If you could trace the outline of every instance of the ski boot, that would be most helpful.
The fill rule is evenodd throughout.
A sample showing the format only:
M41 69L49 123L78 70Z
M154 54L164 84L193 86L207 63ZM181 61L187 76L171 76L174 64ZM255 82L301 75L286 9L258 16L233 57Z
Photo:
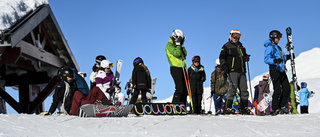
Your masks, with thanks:
M251 115L251 110L247 107L241 109L241 114L244 115Z
M226 108L226 111L225 109L224 114L228 114L226 115L232 114L236 114L236 110L232 108Z
M273 116L275 116L281 113L279 112L282 110L278 109L274 111L272 115Z
M283 107L282 107L280 111L280 114L289 114L289 110L287 108Z

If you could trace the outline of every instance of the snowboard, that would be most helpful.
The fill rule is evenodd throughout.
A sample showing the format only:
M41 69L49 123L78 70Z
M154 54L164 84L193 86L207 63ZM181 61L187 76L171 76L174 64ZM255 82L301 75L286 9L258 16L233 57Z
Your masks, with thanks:
M81 117L127 117L129 113L132 109L134 106L133 104L129 105L114 106L112 105L101 105L91 104L87 104L82 106L81 106L78 112L78 116Z
M269 93L264 93L264 97L259 103L257 106L258 111L262 112L265 111L272 102L272 97L273 91L272 91L268 94Z
M113 95L112 94L111 99L112 103L115 103L118 98L118 94L121 93L121 89L120 84L121 82L119 78L120 78L120 74L123 62L121 59L119 59L116 64L116 71L115 76L113 82L114 90L115 88Z
M187 113L185 105L182 103L136 103L133 110L136 115L186 115Z

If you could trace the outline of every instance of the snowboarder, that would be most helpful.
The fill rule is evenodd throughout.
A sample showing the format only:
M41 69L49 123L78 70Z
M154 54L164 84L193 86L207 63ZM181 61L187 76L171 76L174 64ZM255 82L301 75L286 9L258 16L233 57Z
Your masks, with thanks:
M48 112L43 112L38 115L50 115L54 113L57 108L58 108L59 112L67 115L71 113L71 107L74 94L77 89L76 84L74 78L74 73L70 68L66 68L58 72L58 73L62 79L59 84L55 87L55 91L53 97L53 101L50 108Z
M239 40L240 40L241 34L239 30L235 29L233 29L230 33L230 37L229 41L225 44L223 46L219 57L221 66L222 66L224 71L226 71L230 82L229 84L229 88L227 94L226 104L225 106L226 108L224 112L227 114L234 113L234 109L232 109L232 105L234 97L236 94L237 88L239 89L240 93L240 113L244 115L248 115L252 112L251 111L248 107L248 100L249 94L247 84L246 71L246 67L245 62L250 60L249 59L250 55L247 54L245 48Z
M200 60L200 56L197 55L192 58L192 62L193 64L188 68L188 72L190 80L190 84L192 96L192 99L194 103L194 110L193 112L197 114L201 114L201 110L202 106L201 105L202 101L203 87L203 83L206 79L206 75L205 73L204 66L201 65Z
M138 57L136 58L135 58L133 62L134 68L132 72L132 82L134 90L134 91L133 95L129 104L135 104L140 93L141 93L141 97L142 103L147 103L147 91L149 91L151 87L151 79L150 72L146 66L145 66L143 61L142 58Z
M95 79L97 74L97 70L100 66L102 60L106 60L106 57L102 55L98 55L95 60L97 62L93 65L92 70L92 72L90 76L90 90L92 90L95 86L96 88L96 84Z
M263 112L259 112L257 108L257 103L258 105L260 101L264 98L264 94L269 94L270 92L269 85L268 81L269 83L269 74L264 74L262 77L262 81L259 81L259 84L255 86L255 90L254 103L256 110L256 114L262 116L266 115L270 115L271 110L270 106Z
M265 52L264 58L264 62L269 65L269 74L270 74L273 85L274 92L272 98L272 105L273 115L283 114L287 114L290 112L285 107L286 104L290 94L290 86L285 70L286 70L285 66L285 62L292 57L289 55L284 56L284 55L281 48L278 44L283 35L277 30L272 30L269 34L269 39L264 42L264 46L266 47Z
M314 92L312 91L310 92L307 88L307 83L305 82L301 82L301 88L302 88L299 92L300 104L300 108L301 114L307 114L309 113L308 110L309 103L308 100Z
M173 37L170 37L165 49L167 58L170 65L170 72L175 84L175 91L173 97L172 102L181 102L186 103L187 101L187 96L188 94L186 84L184 77L184 67L187 67L181 62L186 58L187 54L187 51L184 46L185 37L182 31L178 29L177 29L173 31L172 36Z
M215 70L212 72L211 77L211 96L213 96L215 107L215 114L218 115L223 113L224 107L224 103L226 98L226 94L228 90L229 81L228 83L226 72L222 70L219 59L217 59L216 62Z

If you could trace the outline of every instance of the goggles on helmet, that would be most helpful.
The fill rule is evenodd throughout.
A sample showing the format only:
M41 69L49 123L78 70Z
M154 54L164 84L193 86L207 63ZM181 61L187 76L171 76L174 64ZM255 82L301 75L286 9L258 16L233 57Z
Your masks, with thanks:
M270 35L271 38L282 38L282 34L277 34L279 35L276 34Z
M113 67L113 63L109 63L108 67L106 68L110 68Z
M231 37L236 38L240 38L241 36L241 34L239 33L231 33Z

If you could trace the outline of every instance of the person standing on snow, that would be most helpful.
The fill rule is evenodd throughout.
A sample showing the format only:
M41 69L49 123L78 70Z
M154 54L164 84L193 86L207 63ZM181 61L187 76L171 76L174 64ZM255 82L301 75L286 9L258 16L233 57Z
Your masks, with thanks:
M92 72L90 76L90 90L92 90L95 86L96 88L96 84L95 79L98 71L96 70L100 67L101 67L100 65L102 60L106 60L106 57L102 55L98 55L95 60L97 62L93 65L92 70Z
M137 57L133 62L134 68L132 72L132 82L134 90L134 92L130 102L130 104L135 104L140 93L141 93L141 97L142 103L147 103L147 91L149 91L151 87L151 79L150 72L146 66L144 65L143 60L139 57Z
M219 115L219 114L223 113L224 109L224 104L226 96L228 89L229 82L227 81L227 77L226 72L222 70L219 59L217 59L216 62L216 66L214 71L212 72L211 77L211 96L212 96L214 100L213 99L215 106L215 115Z
M197 114L201 114L201 110L202 106L201 106L203 90L203 83L206 79L206 75L205 73L204 66L201 65L200 60L200 56L197 55L192 58L192 62L193 64L188 68L188 72L190 80L190 84L192 96L192 100L194 104L194 110L193 112Z
M167 58L170 65L170 72L175 84L175 91L173 97L172 102L183 102L185 105L187 101L187 97L188 93L184 77L183 70L185 66L186 67L184 63L183 62L185 59L187 55L187 51L184 46L185 37L183 33L180 29L173 30L172 37L170 37L165 49Z
M301 82L301 88L302 88L299 92L300 104L300 108L301 114L307 114L309 113L308 110L309 103L308 100L314 92L312 91L310 92L307 88L307 83L305 82Z
M254 101L253 103L256 109L256 115L264 116L266 113L266 115L270 115L271 110L269 105L264 112L259 112L257 108L257 103L258 105L263 98L264 98L264 94L269 94L270 92L269 85L268 81L269 83L269 74L264 74L262 78L263 78L262 81L259 81L259 84L255 86L255 92Z
M229 41L225 44L223 46L219 57L221 66L222 66L224 71L227 71L229 78L230 83L229 84L229 89L227 93L226 103L225 108L226 106L225 113L226 114L231 114L235 113L235 111L232 107L233 100L235 95L236 95L237 88L239 88L240 94L240 113L244 115L248 115L252 112L251 111L248 107L248 100L249 94L247 84L246 71L246 67L245 62L250 60L249 59L250 55L247 54L245 48L239 40L240 40L241 34L239 30L235 29L233 29L230 33L230 37Z
M266 47L264 57L264 62L269 65L269 74L270 74L273 85L274 92L272 98L272 105L273 115L284 114L288 114L289 112L285 107L286 104L290 94L290 86L285 70L286 70L285 66L285 62L292 57L289 55L284 56L284 55L281 48L278 44L283 35L277 30L272 30L269 34L269 40L264 41L264 46Z

